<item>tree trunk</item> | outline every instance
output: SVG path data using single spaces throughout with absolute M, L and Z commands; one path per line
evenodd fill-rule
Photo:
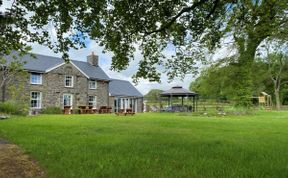
M 276 107 L 276 108 L 278 111 L 281 110 L 281 105 L 280 96 L 280 92 L 279 88 L 275 88 L 274 95 L 275 93 Z
M 6 90 L 6 85 L 5 82 L 1 88 L 2 92 L 2 96 L 1 101 L 4 102 L 5 102 Z
M 258 44 L 252 40 L 248 40 L 247 45 L 244 39 L 238 39 L 237 44 L 238 42 L 239 48 L 239 52 L 240 54 L 238 62 L 238 68 L 236 82 L 236 106 L 244 107 L 246 108 L 250 108 L 252 104 L 252 102 L 251 98 L 253 94 L 253 87 L 252 72 L 252 68 L 255 54 Z

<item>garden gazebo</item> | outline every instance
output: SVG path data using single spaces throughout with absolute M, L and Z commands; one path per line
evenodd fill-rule
M 175 86 L 170 89 L 161 93 L 160 96 L 163 97 L 168 97 L 169 99 L 169 106 L 170 106 L 172 111 L 176 111 L 174 110 L 173 109 L 172 100 L 173 98 L 177 98 L 181 97 L 181 111 L 186 111 L 182 108 L 184 108 L 187 106 L 184 106 L 184 99 L 185 97 L 190 98 L 192 98 L 192 106 L 187 107 L 187 109 L 185 110 L 190 111 L 188 110 L 192 111 L 192 112 L 197 110 L 197 98 L 198 94 L 194 92 L 188 91 L 190 90 L 185 89 L 181 86 Z M 189 109 L 190 108 L 192 109 Z

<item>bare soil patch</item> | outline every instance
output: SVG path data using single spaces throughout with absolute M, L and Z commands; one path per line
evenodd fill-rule
M 9 142 L 0 139 L 0 178 L 45 178 L 44 173 L 33 159 L 32 159 L 27 155 L 23 153 L 23 152 L 17 145 L 11 144 Z

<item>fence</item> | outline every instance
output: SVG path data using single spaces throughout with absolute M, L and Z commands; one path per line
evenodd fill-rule
M 201 112 L 221 111 L 225 111 L 229 109 L 234 107 L 237 101 L 235 100 L 224 100 L 216 99 L 198 98 L 197 101 L 196 111 Z M 144 111 L 149 112 L 154 112 L 165 111 L 165 110 L 169 105 L 170 101 L 164 98 L 154 99 L 156 98 L 145 98 L 144 103 Z M 253 108 L 256 109 L 262 109 L 271 110 L 275 109 L 275 106 L 268 107 L 254 103 L 253 104 Z M 174 106 L 178 106 L 182 105 L 181 100 L 181 98 L 173 98 L 172 101 L 172 105 Z M 189 99 L 185 98 L 184 101 L 184 107 L 188 107 L 193 105 L 193 103 L 192 99 Z M 288 106 L 282 106 L 283 111 L 284 110 L 288 110 Z

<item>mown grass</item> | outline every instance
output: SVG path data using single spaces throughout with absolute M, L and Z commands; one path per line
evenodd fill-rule
M 109 115 L 44 115 L 26 118 L 17 118 L 0 121 L 0 136 L 18 145 L 39 162 L 49 177 L 158 177 L 217 177 L 221 178 L 228 177 L 288 177 L 288 112 L 259 112 L 249 116 L 233 116 L 215 117 L 184 115 L 165 113 L 152 113 L 138 114 L 132 117 Z

